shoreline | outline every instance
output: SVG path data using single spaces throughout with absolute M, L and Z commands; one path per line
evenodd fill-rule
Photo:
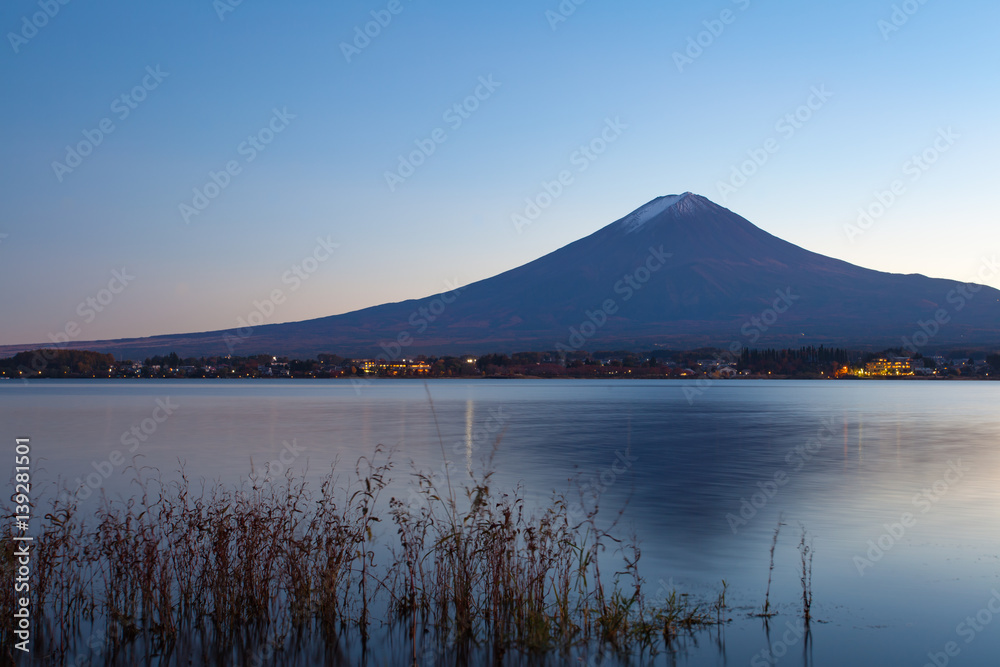
M 246 382 L 250 381 L 271 382 L 305 381 L 364 382 L 382 381 L 469 380 L 541 380 L 564 381 L 569 380 L 638 382 L 643 381 L 700 382 L 783 381 L 813 381 L 902 382 L 1000 382 L 1000 377 L 882 376 L 865 378 L 850 376 L 836 378 L 805 376 L 754 376 L 728 377 L 695 376 L 689 377 L 632 377 L 610 376 L 601 377 L 585 376 L 534 376 L 528 375 L 506 376 L 471 376 L 397 376 L 393 377 L 373 376 L 309 377 L 211 377 L 207 376 L 193 377 L 51 377 L 36 377 L 16 378 L 0 376 L 0 381 L 23 382 L 36 382 L 50 380 L 106 381 L 111 380 L 219 380 L 229 382 Z

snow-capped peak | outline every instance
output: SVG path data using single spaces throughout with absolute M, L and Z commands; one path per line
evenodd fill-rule
M 645 205 L 641 207 L 622 219 L 621 226 L 627 234 L 635 231 L 642 227 L 645 223 L 667 210 L 688 196 L 691 192 L 686 192 L 680 195 L 671 195 L 658 197 Z

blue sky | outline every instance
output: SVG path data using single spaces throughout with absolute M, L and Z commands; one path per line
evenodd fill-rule
M 720 0 L 712 3 L 610 2 L 467 3 L 406 0 L 354 3 L 241 1 L 115 4 L 16 0 L 0 9 L 3 152 L 0 209 L 0 343 L 45 342 L 60 331 L 82 340 L 232 328 L 278 289 L 283 297 L 266 321 L 296 321 L 439 292 L 516 267 L 594 231 L 659 195 L 692 191 L 725 205 L 766 230 L 803 247 L 875 269 L 971 281 L 1000 249 L 996 193 L 1000 54 L 996 35 L 1000 6 L 970 1 L 804 3 Z M 859 208 L 875 214 L 859 227 Z M 1000 288 L 1000 274 L 983 281 Z

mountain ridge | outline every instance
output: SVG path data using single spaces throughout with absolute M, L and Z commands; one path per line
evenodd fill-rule
M 235 329 L 101 341 L 76 341 L 59 347 L 144 356 L 175 351 L 182 356 L 267 353 L 302 356 L 332 351 L 345 356 L 411 356 L 421 353 L 475 353 L 573 348 L 567 341 L 588 321 L 594 333 L 585 337 L 585 347 L 692 347 L 831 345 L 865 347 L 897 347 L 922 329 L 918 323 L 946 315 L 924 346 L 971 346 L 1000 344 L 1000 291 L 984 286 L 962 290 L 964 283 L 914 274 L 891 274 L 861 267 L 808 250 L 776 237 L 735 213 L 692 192 L 656 198 L 594 232 L 530 262 L 450 291 L 309 320 Z M 746 325 L 771 310 L 780 317 L 759 327 Z M 0 353 L 13 354 L 39 345 L 0 346 Z M 777 293 L 791 302 L 780 314 L 773 306 Z

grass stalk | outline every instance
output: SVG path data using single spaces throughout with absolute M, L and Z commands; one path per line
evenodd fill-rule
M 627 655 L 637 650 L 654 652 L 681 633 L 724 622 L 726 583 L 716 601 L 699 604 L 673 590 L 664 600 L 647 600 L 639 570 L 642 553 L 635 535 L 624 541 L 614 534 L 622 513 L 607 525 L 600 521 L 596 499 L 579 515 L 562 494 L 532 510 L 522 487 L 497 491 L 491 471 L 471 474 L 464 485 L 439 489 L 434 475 L 419 473 L 405 495 L 383 500 L 393 462 L 380 446 L 343 477 L 334 466 L 315 488 L 290 470 L 280 479 L 263 478 L 254 471 L 239 485 L 191 481 L 183 468 L 167 480 L 155 469 L 131 466 L 138 491 L 128 500 L 101 499 L 87 510 L 70 495 L 52 500 L 39 535 L 36 568 L 39 620 L 47 620 L 45 661 L 63 663 L 80 647 L 82 624 L 98 633 L 102 652 L 107 656 L 180 655 L 193 646 L 231 663 L 256 641 L 273 651 L 274 637 L 301 636 L 335 647 L 352 640 L 364 647 L 380 617 L 386 629 L 405 628 L 415 663 L 422 659 L 417 643 L 438 655 L 467 655 L 484 645 L 500 657 L 511 650 L 535 655 L 595 644 Z M 0 552 L 0 571 L 11 570 L 10 550 Z M 603 568 L 617 562 L 609 579 Z
M 774 559 L 776 547 L 781 527 L 783 526 L 782 517 L 779 515 L 778 521 L 773 536 L 769 554 L 769 563 L 768 578 L 765 596 L 765 600 L 761 612 L 756 615 L 765 619 L 765 621 L 776 614 L 771 608 L 769 599 L 774 567 Z

